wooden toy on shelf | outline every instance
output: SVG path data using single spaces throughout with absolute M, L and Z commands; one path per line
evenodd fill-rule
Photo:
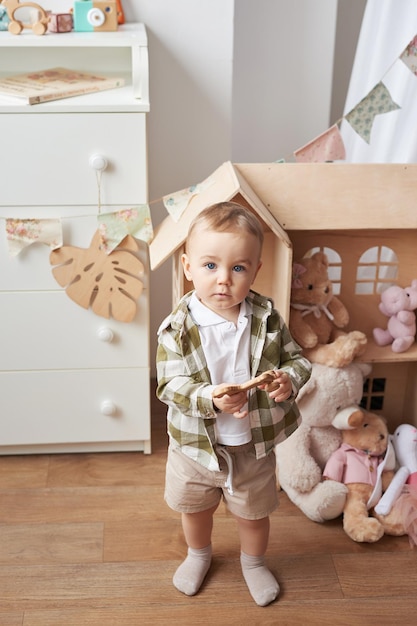
M 31 28 L 36 35 L 44 35 L 47 29 L 49 18 L 47 13 L 39 4 L 32 2 L 20 2 L 20 0 L 0 0 L 0 2 L 6 9 L 10 22 L 8 26 L 8 31 L 12 34 L 17 35 L 21 33 L 24 28 Z M 32 8 L 38 11 L 38 19 L 32 23 L 24 22 L 15 18 L 15 15 L 18 10 L 24 8 Z
M 119 25 L 125 23 L 125 17 L 123 8 L 121 0 L 116 0 L 117 16 L 117 21 Z

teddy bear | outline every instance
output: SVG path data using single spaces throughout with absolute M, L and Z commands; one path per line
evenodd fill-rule
M 414 279 L 410 286 L 403 288 L 397 285 L 392 285 L 382 292 L 379 306 L 379 310 L 389 318 L 386 330 L 378 327 L 373 329 L 373 334 L 375 342 L 380 346 L 385 346 L 391 344 L 392 351 L 398 353 L 404 352 L 409 349 L 415 340 L 416 330 L 416 318 L 415 309 L 417 309 L 417 279 Z
M 322 472 L 329 457 L 341 444 L 341 432 L 332 425 L 333 419 L 340 410 L 353 404 L 359 404 L 362 397 L 364 378 L 372 371 L 369 365 L 354 362 L 342 368 L 335 368 L 316 363 L 312 363 L 312 371 L 310 379 L 301 389 L 296 400 L 302 419 L 300 426 L 289 438 L 276 446 L 277 472 L 278 486 L 284 490 L 291 501 L 312 521 L 321 522 L 339 517 L 343 510 L 347 492 L 347 487 L 341 483 L 332 480 L 322 481 Z
M 391 482 L 394 476 L 396 463 L 394 449 L 391 442 L 386 420 L 381 416 L 354 406 L 338 412 L 332 424 L 341 430 L 342 442 L 339 448 L 329 457 L 323 472 L 323 478 L 344 483 L 347 487 L 348 491 L 343 513 L 343 529 L 353 541 L 372 543 L 378 541 L 385 533 L 385 522 L 369 514 Z M 386 517 L 388 534 L 392 531 L 388 516 Z M 404 534 L 402 528 L 400 534 Z
M 349 314 L 346 308 L 339 298 L 334 295 L 332 283 L 328 275 L 328 256 L 323 252 L 319 251 L 294 263 L 291 288 L 289 329 L 294 339 L 301 347 L 305 356 L 312 362 L 335 367 L 342 367 L 348 364 L 357 356 L 363 354 L 367 343 L 366 335 L 359 331 L 344 332 L 349 320 Z

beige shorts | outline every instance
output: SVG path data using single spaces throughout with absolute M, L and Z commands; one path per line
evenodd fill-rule
M 274 450 L 264 458 L 257 460 L 253 443 L 236 446 L 218 446 L 226 449 L 232 461 L 232 478 L 233 496 L 224 484 L 230 476 L 227 461 L 217 452 L 221 471 L 211 471 L 187 456 L 172 441 L 168 450 L 166 471 L 165 500 L 172 510 L 184 513 L 196 513 L 217 506 L 222 498 L 231 512 L 238 517 L 250 520 L 261 519 L 268 516 L 276 509 L 278 502 L 276 479 L 276 460 Z

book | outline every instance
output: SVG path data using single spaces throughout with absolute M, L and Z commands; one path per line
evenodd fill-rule
M 81 95 L 120 87 L 124 85 L 124 79 L 119 77 L 111 77 L 58 67 L 49 69 L 6 77 L 0 79 L 0 97 L 5 96 L 8 100 L 15 99 L 30 105 Z

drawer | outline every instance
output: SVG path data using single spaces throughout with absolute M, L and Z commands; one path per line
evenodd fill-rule
M 116 450 L 118 443 L 150 440 L 149 368 L 116 370 L 20 373 L 0 373 L 0 387 L 2 391 L 0 398 L 1 424 L 0 439 L 0 453 L 7 453 L 7 446 L 23 446 L 56 445 L 58 451 L 61 444 L 113 443 Z M 109 410 L 114 406 L 114 414 Z
M 36 243 L 24 248 L 15 258 L 9 255 L 5 236 L 0 243 L 0 291 L 63 290 L 54 277 L 49 259 L 50 253 L 50 246 L 40 243 Z M 77 214 L 77 219 L 71 219 L 71 214 L 69 210 L 61 211 L 64 215 L 62 219 L 63 237 L 63 245 L 84 248 L 88 248 L 98 226 L 96 215 L 86 215 L 78 218 L 77 207 L 71 207 L 71 211 Z M 42 211 L 40 215 L 30 209 L 21 210 L 17 209 L 12 212 L 7 212 L 0 207 L 0 217 L 16 217 L 23 219 L 32 217 L 45 218 L 59 218 L 61 214 L 57 213 L 52 214 L 46 210 Z M 137 240 L 139 246 L 138 255 L 144 266 L 145 273 L 141 280 L 147 288 L 149 272 L 148 246 L 143 241 Z M 0 219 L 0 227 L 5 224 Z
M 1 185 L 0 204 L 4 206 L 27 205 L 98 205 L 98 186 L 96 174 L 89 164 L 90 157 L 94 154 L 102 154 L 108 161 L 108 166 L 101 176 L 101 201 L 102 205 L 135 204 L 147 202 L 146 129 L 146 113 L 31 113 L 27 114 L 0 114 L 0 126 L 2 130 L 0 158 Z M 24 144 L 16 145 L 24 137 Z
M 52 292 L 28 292 L 0 293 L 1 322 L 0 327 L 0 370 L 36 370 L 94 368 L 140 367 L 149 365 L 149 312 L 148 291 L 144 290 L 138 301 L 136 318 L 130 324 L 100 317 L 74 303 L 64 291 Z

